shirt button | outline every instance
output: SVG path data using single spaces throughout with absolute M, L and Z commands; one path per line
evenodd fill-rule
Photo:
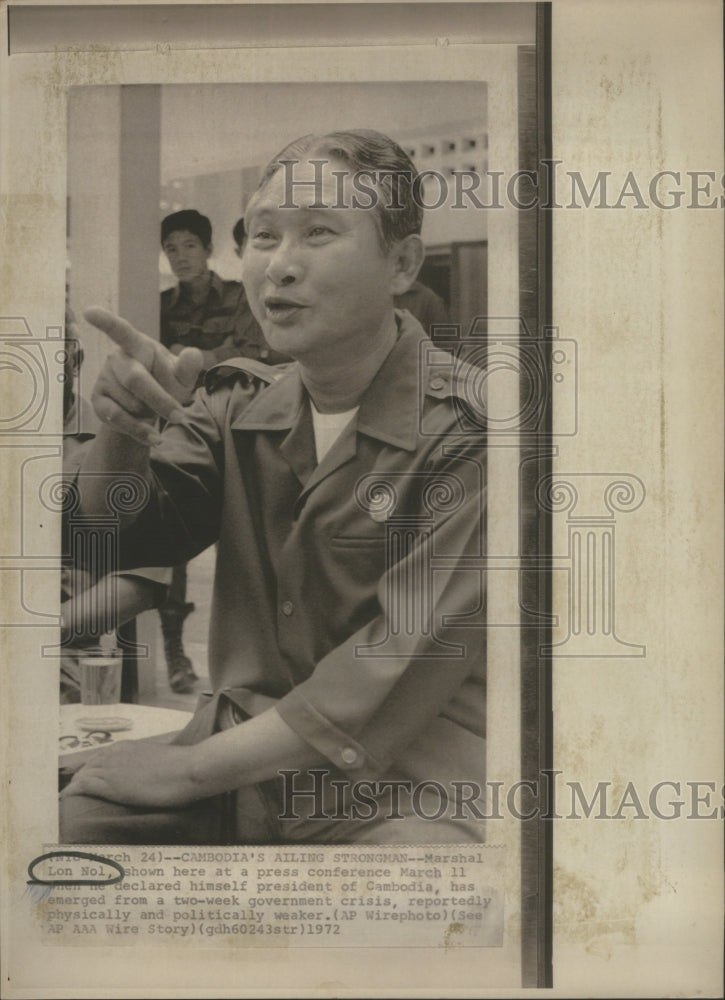
M 358 756 L 356 751 L 350 747 L 345 747 L 341 753 L 341 757 L 344 763 L 348 764 L 352 764 L 356 761 Z
M 292 615 L 294 610 L 294 606 L 291 601 L 287 600 L 282 603 L 281 608 L 284 615 L 288 617 Z
M 445 381 L 441 376 L 436 376 L 431 379 L 429 384 L 431 389 L 436 390 L 442 390 L 445 386 Z

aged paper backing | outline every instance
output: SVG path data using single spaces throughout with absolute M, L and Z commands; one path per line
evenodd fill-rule
M 679 819 L 560 819 L 554 824 L 553 941 L 554 996 L 715 995 L 721 994 L 722 796 L 721 546 L 723 254 L 722 200 L 723 142 L 721 7 L 714 1 L 629 3 L 563 0 L 552 4 L 553 152 L 565 170 L 579 171 L 590 183 L 598 171 L 611 171 L 618 191 L 631 170 L 643 188 L 659 170 L 713 172 L 712 190 L 698 196 L 703 208 L 635 209 L 630 198 L 621 210 L 555 210 L 553 255 L 554 323 L 579 346 L 578 433 L 560 447 L 553 470 L 562 477 L 635 475 L 646 487 L 644 503 L 617 523 L 616 602 L 618 636 L 647 649 L 641 658 L 554 658 L 554 766 L 590 793 L 602 781 L 621 791 L 631 781 L 643 799 L 657 782 L 679 782 L 687 805 Z M 493 959 L 447 946 L 426 950 L 276 949 L 43 947 L 25 888 L 27 863 L 58 835 L 55 797 L 57 692 L 54 672 L 33 673 L 39 629 L 6 626 L 2 631 L 4 770 L 3 996 L 487 995 Z M 384 79 L 392 62 L 399 79 L 475 79 L 477 53 L 464 44 L 419 48 L 240 50 L 89 51 L 27 54 L 2 60 L 2 195 L 5 239 L 0 288 L 3 315 L 25 317 L 36 338 L 62 323 L 66 180 L 66 93 L 69 85 L 257 80 L 312 80 L 356 73 L 363 79 Z M 18 566 L 24 571 L 23 592 L 37 608 L 53 607 L 58 580 L 47 554 L 58 550 L 58 519 L 47 518 L 21 494 L 17 462 L 3 460 L 2 595 L 5 604 L 17 607 Z M 17 556 L 16 538 L 29 517 L 36 520 L 33 568 Z M 554 518 L 554 554 L 567 550 L 567 525 Z M 703 799 L 691 819 L 692 795 L 686 783 L 700 782 Z M 60 386 L 54 386 L 48 403 L 60 413 Z M 554 588 L 568 586 L 554 573 Z

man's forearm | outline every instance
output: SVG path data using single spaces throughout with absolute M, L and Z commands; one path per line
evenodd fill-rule
M 108 609 L 105 605 L 109 585 L 107 577 L 105 579 L 84 591 L 79 591 L 61 606 L 62 619 L 65 636 L 76 642 L 83 641 L 99 640 L 103 630 L 107 628 L 107 615 Z M 118 627 L 144 611 L 157 606 L 160 602 L 165 589 L 163 585 L 151 580 L 136 576 L 130 577 L 118 576 L 115 581 L 117 590 L 116 597 L 117 618 L 113 621 L 113 627 Z
M 135 441 L 131 438 L 102 425 L 96 437 L 89 447 L 78 475 L 78 485 L 80 497 L 80 510 L 85 515 L 103 515 L 109 513 L 108 498 L 109 486 L 128 482 L 131 476 L 139 476 L 145 483 L 150 481 L 149 448 Z
M 304 769 L 324 762 L 326 758 L 295 733 L 273 708 L 233 728 L 213 736 L 196 745 L 192 778 L 199 795 L 205 797 L 274 778 L 281 769 L 295 768 Z

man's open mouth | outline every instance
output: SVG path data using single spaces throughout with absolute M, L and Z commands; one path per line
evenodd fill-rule
M 276 322 L 283 321 L 287 319 L 291 319 L 306 307 L 303 303 L 290 299 L 272 296 L 264 300 L 265 309 L 269 318 Z

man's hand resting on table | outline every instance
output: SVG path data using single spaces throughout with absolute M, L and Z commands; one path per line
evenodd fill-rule
M 83 794 L 142 808 L 167 808 L 185 806 L 209 794 L 193 780 L 196 747 L 167 745 L 145 740 L 125 740 L 96 751 L 76 773 L 71 781 L 61 793 L 61 797 Z
M 277 777 L 282 769 L 316 767 L 324 762 L 323 756 L 294 732 L 274 709 L 270 708 L 259 715 L 191 746 L 169 745 L 143 740 L 122 741 L 94 753 L 62 792 L 62 796 L 83 794 L 141 808 L 159 808 L 184 806 L 197 800 Z

